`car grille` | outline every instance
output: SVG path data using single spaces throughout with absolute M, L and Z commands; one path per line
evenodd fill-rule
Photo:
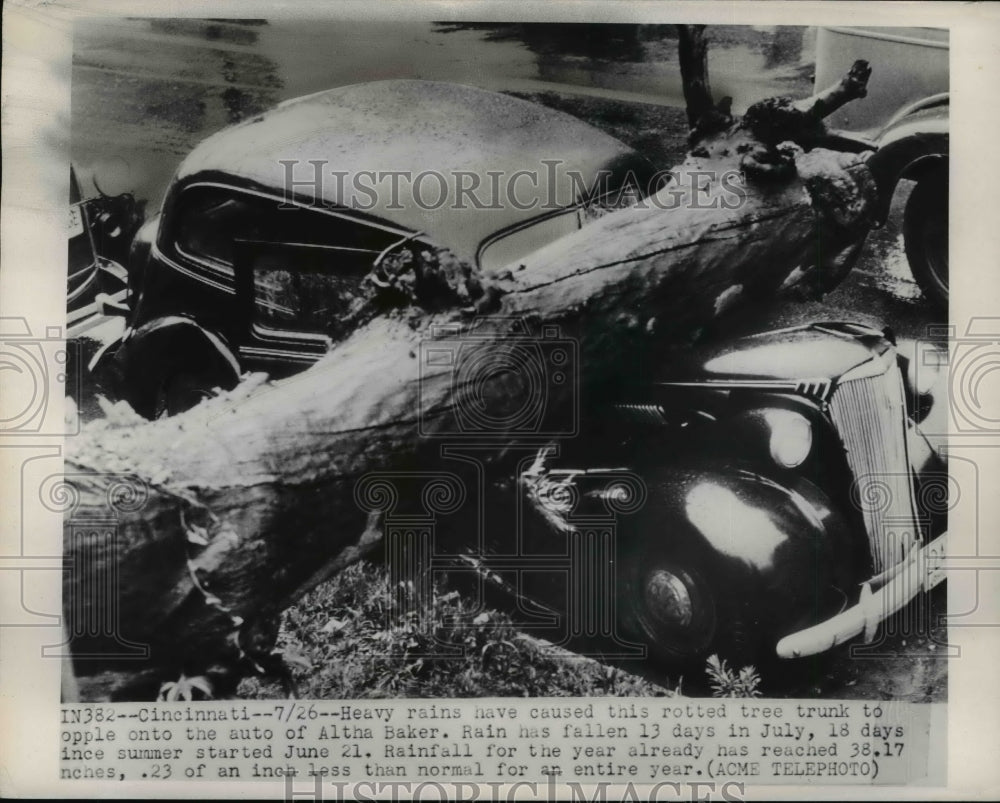
M 920 538 L 906 443 L 907 416 L 902 380 L 891 350 L 881 357 L 842 376 L 830 401 L 830 412 L 846 451 L 848 463 L 854 475 L 852 498 L 863 514 L 876 573 L 882 572 L 900 562 Z

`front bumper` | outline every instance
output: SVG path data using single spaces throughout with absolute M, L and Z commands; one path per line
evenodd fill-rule
M 798 658 L 826 651 L 863 633 L 865 642 L 869 643 L 874 640 L 879 623 L 901 609 L 919 594 L 928 591 L 945 579 L 944 565 L 947 532 L 913 552 L 905 561 L 862 585 L 859 603 L 823 622 L 787 636 L 778 642 L 776 650 L 780 658 Z

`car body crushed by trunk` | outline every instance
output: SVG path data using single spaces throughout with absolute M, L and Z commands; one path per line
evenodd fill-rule
M 947 465 L 918 429 L 933 402 L 933 384 L 915 386 L 907 357 L 896 348 L 891 334 L 844 322 L 825 322 L 724 340 L 659 369 L 651 379 L 620 392 L 593 422 L 592 436 L 541 448 L 534 463 L 520 475 L 521 488 L 533 512 L 528 541 L 547 544 L 549 552 L 567 552 L 596 521 L 614 525 L 615 610 L 621 636 L 643 645 L 669 664 L 697 664 L 713 653 L 739 661 L 756 661 L 768 655 L 792 658 L 820 653 L 860 635 L 873 641 L 879 623 L 944 577 L 940 569 L 947 529 Z M 549 580 L 534 583 L 531 595 L 554 584 Z M 635 505 L 637 479 L 645 502 Z
M 217 387 L 232 388 L 243 371 L 266 371 L 275 377 L 302 369 L 322 356 L 341 329 L 358 284 L 379 276 L 374 268 L 400 244 L 447 250 L 459 260 L 483 269 L 509 263 L 579 228 L 604 209 L 630 203 L 656 180 L 653 165 L 629 147 L 571 116 L 508 96 L 463 86 L 421 81 L 385 81 L 336 89 L 297 99 L 209 138 L 183 161 L 160 211 L 137 235 L 129 262 L 130 310 L 125 338 L 98 355 L 91 367 L 110 367 L 121 395 L 144 417 L 180 412 Z M 242 281 L 250 282 L 250 300 L 238 288 Z

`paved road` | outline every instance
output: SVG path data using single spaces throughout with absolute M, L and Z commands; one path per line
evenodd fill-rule
M 180 158 L 209 133 L 288 99 L 331 87 L 390 78 L 416 78 L 472 84 L 492 89 L 526 92 L 552 91 L 659 105 L 683 106 L 672 26 L 613 26 L 616 34 L 591 26 L 454 26 L 425 23 L 352 24 L 346 33 L 339 24 L 282 19 L 260 24 L 189 20 L 102 19 L 82 21 L 75 31 L 72 96 L 72 157 L 82 179 L 95 174 L 106 191 L 130 190 L 157 203 Z M 766 96 L 802 93 L 809 87 L 808 66 L 802 64 L 803 29 L 781 28 L 779 35 L 748 28 L 722 28 L 716 34 L 710 62 L 715 93 L 734 97 L 736 110 Z
M 328 87 L 382 78 L 411 77 L 456 81 L 521 92 L 557 91 L 562 94 L 669 106 L 682 104 L 676 61 L 676 41 L 652 29 L 624 25 L 613 34 L 586 26 L 548 31 L 509 26 L 364 25 L 345 31 L 335 25 L 283 21 L 266 24 L 178 20 L 122 20 L 83 22 L 76 31 L 72 91 L 72 158 L 83 183 L 96 178 L 106 192 L 132 191 L 156 209 L 170 177 L 185 154 L 207 134 L 289 98 Z M 822 318 L 847 318 L 892 327 L 900 336 L 917 338 L 941 318 L 921 297 L 905 262 L 898 224 L 904 186 L 889 226 L 873 235 L 860 262 L 842 286 L 822 300 L 786 304 L 768 313 L 776 325 Z M 945 693 L 945 665 L 929 638 L 943 639 L 940 626 L 932 633 L 897 635 L 883 649 L 900 657 L 892 660 L 858 661 L 843 653 L 803 671 L 793 693 L 841 696 L 940 699 Z M 771 30 L 719 29 L 709 68 L 716 93 L 734 96 L 737 110 L 760 98 L 777 94 L 804 94 L 809 91 L 808 37 L 793 28 Z M 100 340 L 113 336 L 120 324 L 110 320 L 90 333 Z M 945 596 L 933 595 L 929 616 L 943 611 Z

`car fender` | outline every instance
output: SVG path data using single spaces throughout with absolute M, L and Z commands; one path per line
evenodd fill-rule
M 900 179 L 920 180 L 923 176 L 946 165 L 949 157 L 949 112 L 948 95 L 944 94 L 925 99 L 903 110 L 892 119 L 876 137 L 877 150 L 868 162 L 879 188 L 879 199 L 876 215 L 879 222 L 884 222 L 888 215 L 894 191 Z
M 752 471 L 729 467 L 701 467 L 666 471 L 648 491 L 651 502 L 649 522 L 659 522 L 660 537 L 675 541 L 701 565 L 709 567 L 727 604 L 742 609 L 744 621 L 755 621 L 763 637 L 775 639 L 837 613 L 847 601 L 854 586 L 870 569 L 866 548 L 823 492 L 803 479 L 787 484 Z
M 209 371 L 218 378 L 220 387 L 233 387 L 240 379 L 241 371 L 238 360 L 223 338 L 216 333 L 199 325 L 194 319 L 181 315 L 169 315 L 151 320 L 127 333 L 113 354 L 115 384 L 117 393 L 127 400 L 140 414 L 147 415 L 163 380 L 175 372 Z
M 865 546 L 823 492 L 803 479 L 787 485 L 755 472 L 730 466 L 668 466 L 645 478 L 644 502 L 639 510 L 633 506 L 615 521 L 619 552 L 626 567 L 635 554 L 661 547 L 691 560 L 714 579 L 724 596 L 735 595 L 734 603 L 752 609 L 750 617 L 775 638 L 837 613 L 855 584 L 870 573 L 870 563 Z M 608 489 L 619 485 L 612 472 L 561 470 L 529 478 L 529 497 L 552 537 L 554 531 L 573 532 L 577 521 L 588 522 L 607 505 L 598 508 L 587 500 L 606 500 Z M 555 509 L 545 500 L 574 500 L 573 510 Z
M 88 371 L 93 374 L 108 370 L 113 362 L 115 357 L 121 347 L 125 334 L 121 334 L 106 343 L 99 348 L 92 357 L 88 364 Z
M 776 577 L 784 566 L 807 555 L 833 559 L 838 550 L 852 551 L 847 523 L 823 492 L 801 478 L 789 485 L 745 468 L 707 467 L 673 468 L 661 473 L 647 490 L 652 515 L 658 518 L 665 513 L 707 549 L 730 561 L 738 562 L 763 577 Z

